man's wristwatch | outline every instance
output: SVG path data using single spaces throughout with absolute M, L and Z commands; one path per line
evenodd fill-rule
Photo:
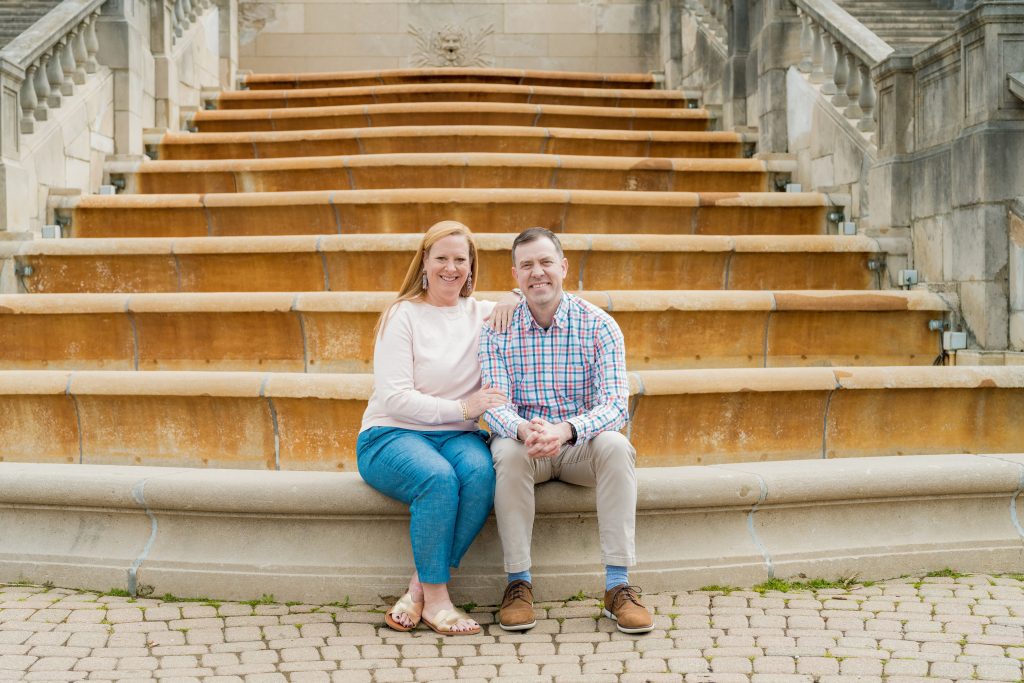
M 578 434 L 576 429 L 573 423 L 568 422 L 571 432 L 571 437 L 566 443 L 569 445 L 575 445 L 578 438 Z

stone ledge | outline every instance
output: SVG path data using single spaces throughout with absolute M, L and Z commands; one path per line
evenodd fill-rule
M 138 584 L 159 593 L 241 600 L 272 592 L 278 600 L 324 602 L 349 597 L 357 602 L 399 593 L 411 564 L 405 507 L 368 488 L 355 473 L 271 472 L 0 463 L 0 501 L 7 519 L 0 559 L 0 580 L 27 579 L 103 589 L 129 586 L 133 566 Z M 638 471 L 638 565 L 631 577 L 650 591 L 693 589 L 708 584 L 749 585 L 773 576 L 847 577 L 855 574 L 864 580 L 954 566 L 963 571 L 1000 572 L 1017 568 L 1024 559 L 1024 531 L 1019 524 L 1024 483 L 1024 454 L 989 456 L 914 456 L 646 469 Z M 593 490 L 552 483 L 538 488 L 533 567 L 540 600 L 562 597 L 598 583 L 600 574 Z M 453 586 L 456 599 L 491 603 L 503 584 L 498 540 L 492 518 L 464 561 Z

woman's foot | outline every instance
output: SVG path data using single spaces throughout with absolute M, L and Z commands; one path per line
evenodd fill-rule
M 392 628 L 401 627 L 396 630 L 410 630 L 416 627 L 419 623 L 424 606 L 424 595 L 423 588 L 415 573 L 410 581 L 407 593 L 399 599 L 387 614 L 387 622 Z
M 425 602 L 422 615 L 425 621 L 435 625 L 431 627 L 436 631 L 438 626 L 451 633 L 472 633 L 479 632 L 481 628 L 477 622 L 456 609 L 449 596 L 446 584 L 422 584 L 421 588 L 423 592 Z M 452 615 L 456 613 L 461 617 L 453 622 Z M 442 621 L 445 625 L 441 626 Z
M 425 605 L 422 614 L 424 621 L 434 624 L 439 623 L 438 615 L 444 616 L 457 610 L 450 599 L 439 602 L 433 602 Z M 460 618 L 447 629 L 452 633 L 474 632 L 479 631 L 481 627 L 476 621 L 467 616 Z

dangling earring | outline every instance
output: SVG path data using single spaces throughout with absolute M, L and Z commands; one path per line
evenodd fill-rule
M 425 271 L 423 271 L 421 281 L 422 288 L 425 292 L 428 288 L 428 280 Z
M 467 276 L 466 281 L 464 285 L 463 292 L 467 297 L 472 293 L 473 289 L 473 279 L 471 271 Z

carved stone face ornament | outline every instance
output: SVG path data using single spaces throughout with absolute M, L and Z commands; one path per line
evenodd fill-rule
M 493 26 L 478 28 L 467 28 L 450 24 L 446 24 L 438 30 L 431 30 L 423 27 L 409 26 L 409 33 L 415 38 L 417 45 L 411 61 L 416 66 L 460 67 L 465 66 L 491 66 L 494 60 L 485 52 L 485 41 L 493 32 Z

